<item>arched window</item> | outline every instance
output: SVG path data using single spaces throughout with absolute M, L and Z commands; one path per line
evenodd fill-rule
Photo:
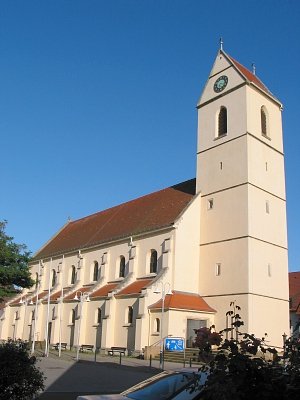
M 31 321 L 35 320 L 35 310 L 33 310 L 31 314 Z
M 128 324 L 132 324 L 133 322 L 133 307 L 129 306 L 128 308 L 128 312 L 127 319 Z
M 71 314 L 71 324 L 75 324 L 76 317 L 76 313 L 75 309 L 72 309 Z
M 160 319 L 158 318 L 156 318 L 154 322 L 154 331 L 155 333 L 159 333 L 160 331 Z
M 261 109 L 261 131 L 262 135 L 268 135 L 268 129 L 267 116 L 267 112 L 265 106 L 262 106 Z
M 54 287 L 56 283 L 57 279 L 57 275 L 55 270 L 53 268 L 52 273 L 52 284 L 51 282 L 52 287 Z
M 151 250 L 150 263 L 150 273 L 157 273 L 157 251 L 155 250 Z
M 102 313 L 100 308 L 98 308 L 97 311 L 97 324 L 101 324 L 102 318 Z
M 75 284 L 76 278 L 76 269 L 74 265 L 72 265 L 71 280 L 71 284 Z
M 124 256 L 120 256 L 120 260 L 119 273 L 119 277 L 125 277 L 125 258 Z
M 218 117 L 218 135 L 219 137 L 224 135 L 227 134 L 227 111 L 226 107 L 222 106 L 221 106 Z
M 93 279 L 93 281 L 98 281 L 99 275 L 99 265 L 97 261 L 95 261 L 94 264 Z
M 35 276 L 35 289 L 39 288 L 38 287 L 39 279 L 38 273 L 36 273 Z
M 56 308 L 54 306 L 52 309 L 52 320 L 55 320 L 57 316 L 56 312 Z

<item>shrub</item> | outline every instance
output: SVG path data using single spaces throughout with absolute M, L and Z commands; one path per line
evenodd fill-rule
M 38 392 L 44 389 L 44 377 L 42 372 L 35 366 L 36 360 L 34 356 L 30 357 L 27 347 L 27 344 L 21 341 L 14 342 L 9 340 L 8 342 L 0 344 L 0 400 L 28 400 L 33 399 Z

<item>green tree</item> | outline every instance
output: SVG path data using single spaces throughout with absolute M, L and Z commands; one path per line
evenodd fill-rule
M 268 347 L 265 343 L 265 338 L 258 338 L 251 334 L 241 332 L 240 327 L 244 325 L 239 314 L 240 308 L 231 302 L 231 310 L 226 313 L 227 325 L 225 329 L 218 333 L 209 329 L 196 331 L 196 339 L 195 343 L 199 349 L 200 357 L 203 361 L 203 352 L 205 352 L 205 365 L 199 368 L 208 374 L 208 378 L 199 398 L 206 400 L 293 400 L 300 397 L 300 344 L 298 340 L 293 338 L 287 340 L 283 354 L 279 355 L 276 349 Z M 211 348 L 214 344 L 219 346 L 213 352 Z
M 21 341 L 13 342 L 8 340 L 8 342 L 0 344 L 0 400 L 26 400 L 33 399 L 38 392 L 44 389 L 44 377 L 42 372 L 35 366 L 36 360 L 34 356 L 30 357 L 25 343 Z
M 19 288 L 29 288 L 35 283 L 31 278 L 28 266 L 28 262 L 30 258 L 30 253 L 27 249 L 26 245 L 13 243 L 14 238 L 7 235 L 5 231 L 7 221 L 0 221 L 0 302 L 5 297 L 11 296 L 17 293 Z

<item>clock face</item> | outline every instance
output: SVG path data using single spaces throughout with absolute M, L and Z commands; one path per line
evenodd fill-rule
M 217 93 L 222 92 L 220 91 L 224 90 L 227 85 L 228 81 L 228 77 L 225 75 L 223 75 L 219 77 L 214 84 L 214 91 Z

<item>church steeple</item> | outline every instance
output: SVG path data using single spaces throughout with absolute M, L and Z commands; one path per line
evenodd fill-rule
M 200 268 L 202 272 L 200 286 L 202 294 L 213 308 L 218 310 L 219 319 L 216 323 L 220 329 L 226 324 L 222 319 L 231 301 L 237 301 L 247 316 L 245 329 L 260 336 L 267 332 L 278 331 L 279 327 L 274 327 L 274 321 L 265 315 L 268 308 L 275 310 L 281 321 L 280 333 L 269 339 L 274 344 L 280 344 L 282 332 L 288 329 L 287 241 L 286 228 L 284 159 L 283 152 L 281 115 L 282 105 L 259 78 L 220 48 L 198 104 L 197 192 L 201 194 Z M 264 319 L 264 328 L 258 323 Z

